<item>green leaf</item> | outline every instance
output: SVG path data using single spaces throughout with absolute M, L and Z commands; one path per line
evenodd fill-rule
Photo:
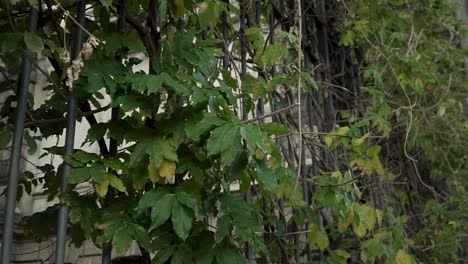
M 29 155 L 33 155 L 36 152 L 37 148 L 37 144 L 35 139 L 28 134 L 30 133 L 25 133 L 25 137 L 28 147 L 28 153 Z
M 101 4 L 105 7 L 107 8 L 111 6 L 112 4 L 112 0 L 100 0 Z
M 130 155 L 129 163 L 129 167 L 135 167 L 143 160 L 146 155 L 148 146 L 149 146 L 149 141 L 143 141 L 139 143 L 138 143 L 134 149 L 131 156 Z
M 230 234 L 231 230 L 231 222 L 229 217 L 225 215 L 218 217 L 216 226 L 215 241 L 217 244 L 223 241 L 224 238 Z
M 263 132 L 253 125 L 248 124 L 242 127 L 241 126 L 240 132 L 243 138 L 246 140 L 248 149 L 250 150 L 250 152 L 254 154 L 258 147 L 264 151 L 269 152 L 270 150 L 270 146 L 267 140 L 266 141 L 266 136 Z
M 103 138 L 108 128 L 108 124 L 103 123 L 99 123 L 91 126 L 91 127 L 88 131 L 87 137 L 87 141 L 91 142 L 91 143 Z
M 177 200 L 182 204 L 193 210 L 195 212 L 197 209 L 197 200 L 185 192 L 179 192 L 177 193 L 176 194 Z
M 175 8 L 175 17 L 176 19 L 181 18 L 184 14 L 186 10 L 185 4 L 184 0 L 174 0 Z
M 326 147 L 331 147 L 331 146 L 333 142 L 333 137 L 329 135 L 326 135 L 324 138 L 325 144 L 328 146 Z
M 175 148 L 168 144 L 168 142 L 160 138 L 155 138 L 149 145 L 146 151 L 147 154 L 150 155 L 150 158 L 154 166 L 159 167 L 163 161 L 164 158 L 168 160 L 176 162 L 178 161 L 177 154 L 175 150 Z
M 173 207 L 178 203 L 175 203 L 175 198 L 174 194 L 167 194 L 160 199 L 156 201 L 155 201 L 151 214 L 152 223 L 150 229 L 150 231 L 160 226 L 166 222 L 169 218 L 173 209 Z
M 133 167 L 130 167 L 128 171 L 128 175 L 131 180 L 132 186 L 134 189 L 139 190 L 143 189 L 148 181 L 149 177 L 148 169 L 149 163 L 149 161 L 147 156 L 145 153 L 145 159 L 143 159 L 140 163 Z
M 128 228 L 122 227 L 121 227 L 116 230 L 113 240 L 113 246 L 116 250 L 118 254 L 123 254 L 127 251 L 131 244 L 133 240 Z
M 74 159 L 84 164 L 89 162 L 92 161 L 97 160 L 100 158 L 99 155 L 98 155 L 94 153 L 90 153 L 80 150 L 78 150 L 72 155 L 73 159 Z
M 343 46 L 350 46 L 354 45 L 355 36 L 355 32 L 351 30 L 349 30 L 342 34 L 342 36 L 340 42 Z
M 323 231 L 320 230 L 316 224 L 312 223 L 309 226 L 307 236 L 307 240 L 311 247 L 315 245 L 317 245 L 321 251 L 323 251 L 329 247 L 329 240 L 327 234 Z
M 377 145 L 375 145 L 371 147 L 367 150 L 367 156 L 369 157 L 373 157 L 377 156 L 380 152 L 381 150 L 381 146 Z
M 99 162 L 95 162 L 97 163 L 93 163 L 89 169 L 89 172 L 94 182 L 100 183 L 103 182 L 106 177 L 107 172 L 105 167 L 103 163 Z
M 258 180 L 268 192 L 275 193 L 278 187 L 278 180 L 276 176 L 272 170 L 268 168 L 264 162 L 263 161 L 259 161 L 258 163 L 257 161 L 257 178 Z
M 234 247 L 231 245 L 224 245 L 217 248 L 216 259 L 217 263 L 228 264 L 237 264 L 248 263 L 247 261 L 239 251 L 239 250 Z
M 346 259 L 351 258 L 352 256 L 351 254 L 346 251 L 338 249 L 338 250 L 333 251 L 333 253 L 337 254 L 337 255 L 342 257 Z
M 250 42 L 253 49 L 258 50 L 262 48 L 263 48 L 265 42 L 264 37 L 264 35 L 262 31 L 259 27 L 250 27 L 245 30 L 245 34 Z M 257 52 L 260 53 L 262 52 Z
M 72 168 L 72 169 L 68 178 L 68 182 L 71 184 L 76 184 L 81 183 L 87 181 L 90 177 L 91 176 L 90 171 L 88 167 L 83 167 L 85 168 Z
M 171 260 L 171 264 L 181 264 L 192 263 L 192 251 L 190 246 L 184 244 L 177 247 L 176 251 L 175 251 Z
M 166 246 L 159 250 L 158 252 L 154 258 L 152 263 L 155 264 L 164 264 L 173 254 L 175 247 L 171 245 L 167 246 Z
M 192 227 L 192 215 L 187 207 L 181 204 L 177 203 L 172 209 L 172 221 L 175 233 L 183 240 L 186 240 L 189 235 L 190 231 Z
M 95 184 L 95 190 L 97 194 L 101 197 L 105 197 L 105 196 L 107 193 L 108 192 L 109 180 L 106 176 L 101 182 Z
M 25 32 L 24 35 L 24 40 L 26 44 L 27 48 L 34 52 L 38 53 L 44 49 L 44 45 L 42 39 L 36 35 L 32 33 L 28 32 Z
M 304 80 L 310 84 L 308 85 L 311 85 L 314 90 L 318 90 L 318 86 L 315 80 L 311 75 L 309 72 L 303 72 L 302 75 Z
M 378 258 L 384 255 L 386 250 L 386 245 L 380 241 L 375 239 L 370 239 L 363 242 L 361 247 L 366 250 L 370 261 L 374 262 L 376 258 Z
M 194 254 L 195 262 L 197 264 L 209 264 L 213 263 L 213 260 L 215 256 L 215 251 L 214 247 L 215 245 L 213 239 L 212 232 L 206 231 L 200 233 L 197 240 L 198 244 L 196 246 L 194 250 Z
M 198 119 L 191 119 L 186 123 L 185 127 L 185 131 L 188 137 L 196 141 L 199 140 L 199 137 L 208 133 L 212 128 L 220 126 L 226 124 L 226 121 L 215 116 L 211 114 L 205 114 L 205 115 L 201 121 Z
M 255 233 L 261 231 L 261 227 L 256 216 L 252 211 L 252 208 L 246 202 L 241 199 L 236 198 L 231 195 L 226 194 L 222 196 L 220 201 L 225 209 L 229 214 L 232 219 L 232 222 L 236 230 L 237 235 L 243 240 L 246 241 L 250 240 L 254 237 Z
M 282 59 L 286 54 L 286 52 L 284 46 L 277 44 L 271 44 L 266 47 L 266 48 L 261 56 L 260 61 L 256 55 L 257 59 L 256 62 L 260 67 L 267 66 L 272 66 L 278 61 Z
M 289 133 L 289 128 L 281 124 L 277 123 L 266 123 L 261 125 L 262 130 L 271 135 L 285 135 Z
M 158 167 L 154 166 L 152 162 L 149 162 L 147 167 L 148 173 L 149 178 L 150 180 L 153 184 L 153 186 L 160 180 L 159 169 Z
M 221 162 L 224 164 L 228 164 L 232 162 L 236 157 L 238 153 L 241 149 L 241 141 L 239 127 L 234 124 L 228 123 L 213 130 L 211 135 L 207 143 L 207 148 L 208 156 L 212 156 L 217 154 L 221 154 Z
M 126 188 L 121 179 L 114 175 L 114 174 L 109 173 L 108 172 L 107 177 L 111 186 L 121 192 L 128 194 Z
M 399 249 L 396 255 L 395 262 L 397 264 L 411 264 L 415 263 L 415 262 L 411 255 L 410 255 L 403 250 Z
M 176 79 L 166 73 L 162 73 L 162 74 L 164 77 L 164 84 L 178 95 L 186 95 L 188 92 L 189 91 L 185 85 L 184 85 Z
M 158 190 L 153 190 L 145 193 L 140 199 L 137 206 L 136 210 L 140 212 L 152 208 L 156 202 L 160 200 L 161 198 L 167 194 L 168 194 L 168 191 L 164 189 L 156 189 Z
M 64 161 L 69 165 L 72 167 L 83 167 L 86 165 L 82 163 L 71 158 L 71 156 L 63 156 Z M 55 155 L 62 155 L 63 153 L 64 152 L 57 154 Z
M 154 93 L 158 91 L 162 88 L 162 86 L 164 79 L 162 75 L 146 74 L 135 73 L 133 74 L 128 74 L 126 78 L 128 82 L 132 83 L 132 88 L 139 92 L 146 91 L 148 95 L 149 94 Z
M 116 171 L 121 170 L 123 169 L 124 165 L 124 164 L 119 158 L 115 157 L 109 157 L 105 159 L 102 159 L 101 162 L 107 167 L 112 169 Z
M 214 28 L 217 24 L 219 20 L 219 9 L 217 3 L 211 0 L 208 0 L 204 2 L 204 4 L 200 10 L 199 16 L 198 16 L 201 29 L 202 28 Z
M 130 228 L 133 237 L 138 243 L 141 246 L 150 252 L 154 250 L 152 247 L 150 238 L 147 231 L 141 226 L 136 224 L 133 224 L 129 225 L 129 230 Z
M 6 148 L 9 144 L 11 140 L 13 134 L 11 130 L 7 128 L 3 128 L 2 132 L 1 130 L 0 133 L 0 149 L 2 149 Z

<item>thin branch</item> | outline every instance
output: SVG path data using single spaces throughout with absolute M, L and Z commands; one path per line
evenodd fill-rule
M 302 50 L 302 0 L 297 0 L 297 9 L 298 17 L 297 15 L 298 33 L 297 39 L 298 45 L 297 43 L 298 55 L 297 63 L 298 71 L 297 91 L 298 111 L 297 110 L 298 117 L 298 123 L 299 141 L 298 145 L 299 145 L 297 173 L 297 177 L 295 185 L 293 191 L 294 194 L 296 190 L 301 177 L 303 148 L 302 125 L 302 111 L 301 107 L 302 103 L 302 58 L 303 55 Z
M 295 104 L 293 104 L 281 109 L 277 110 L 265 115 L 261 116 L 258 117 L 253 119 L 245 120 L 244 123 L 250 123 L 252 122 L 261 120 L 278 114 L 285 111 L 290 110 L 292 108 L 299 106 L 299 104 L 297 103 Z
M 67 18 L 70 18 L 75 24 L 76 25 L 87 34 L 91 37 L 92 37 L 98 41 L 98 42 L 102 42 L 102 40 L 101 40 L 87 30 L 77 21 L 76 20 L 72 15 L 70 15 L 69 11 L 63 8 L 60 3 L 57 2 L 57 0 L 54 0 L 54 1 L 61 10 L 63 11 Z
M 26 122 L 25 125 L 25 127 L 29 127 L 47 124 L 65 122 L 66 120 L 66 118 L 57 118 L 53 119 L 48 119 L 38 120 L 30 122 Z M 78 115 L 84 117 L 92 115 L 96 113 L 102 112 L 107 110 L 112 106 L 108 105 L 94 110 L 83 112 L 82 112 Z
M 346 181 L 341 183 L 335 184 L 331 184 L 325 185 L 317 183 L 317 182 L 310 179 L 304 178 L 300 178 L 300 180 L 305 181 L 311 183 L 320 187 L 329 188 L 338 187 L 346 185 L 355 181 L 362 177 L 358 176 Z

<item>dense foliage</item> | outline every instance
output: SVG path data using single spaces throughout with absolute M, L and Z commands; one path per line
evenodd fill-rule
M 37 167 L 37 172 L 24 172 L 18 196 L 38 185 L 51 200 L 58 197 L 70 207 L 69 220 L 72 243 L 78 245 L 90 239 L 99 247 L 110 241 L 119 254 L 124 254 L 135 240 L 145 257 L 154 252 L 153 263 L 244 263 L 254 259 L 263 263 L 417 263 L 458 263 L 466 254 L 468 213 L 466 187 L 468 174 L 467 161 L 468 127 L 466 110 L 465 51 L 460 48 L 460 23 L 452 14 L 457 7 L 438 0 L 410 1 L 226 1 L 164 0 L 92 1 L 88 3 L 83 46 L 79 57 L 70 59 L 74 33 L 77 29 L 75 0 L 25 1 L 2 1 L 0 12 L 0 60 L 2 96 L 8 94 L 1 110 L 0 148 L 8 148 L 15 117 L 15 96 L 22 49 L 26 46 L 47 62 L 40 64 L 32 57 L 38 74 L 46 74 L 47 86 L 34 88 L 49 92 L 45 102 L 36 102 L 31 92 L 25 136 L 29 155 L 36 152 L 60 156 L 73 167 L 67 182 L 72 186 L 67 193 L 59 193 L 60 168 L 49 164 Z M 37 141 L 63 135 L 69 93 L 79 97 L 79 120 L 90 124 L 86 140 L 77 144 L 99 144 L 100 153 L 90 153 L 77 149 L 72 156 L 63 156 L 63 146 L 37 150 Z M 53 234 L 56 205 L 25 220 L 24 224 L 38 239 Z M 31 5 L 40 10 L 37 34 L 26 33 L 27 12 Z M 112 110 L 112 119 L 98 123 L 94 114 Z M 79 193 L 73 188 L 81 184 L 91 186 L 91 192 Z

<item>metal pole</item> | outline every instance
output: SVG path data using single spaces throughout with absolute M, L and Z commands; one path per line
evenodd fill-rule
M 247 64 L 246 60 L 247 52 L 247 48 L 244 43 L 245 39 L 245 18 L 246 20 L 245 2 L 241 1 L 239 2 L 240 8 L 240 26 L 239 33 L 241 40 L 241 74 L 240 78 L 243 80 L 245 78 L 247 71 Z M 252 249 L 250 244 L 252 243 L 246 242 L 245 247 L 245 256 L 249 262 L 253 259 Z M 248 117 L 248 114 L 246 110 L 245 103 L 243 99 L 241 99 L 241 119 L 245 121 Z M 244 198 L 248 204 L 249 200 L 250 202 L 251 196 L 251 192 L 250 187 Z M 245 142 L 243 142 L 244 147 L 245 149 Z
M 63 264 L 65 257 L 65 250 L 68 216 L 68 206 L 61 204 L 59 210 L 57 232 L 56 249 L 55 264 Z M 68 108 L 67 123 L 65 143 L 64 151 L 64 155 L 71 155 L 73 152 L 77 111 L 77 98 L 70 92 L 68 103 Z M 72 54 L 72 60 L 78 57 L 81 51 L 83 31 L 81 27 L 77 27 L 75 32 L 74 43 Z M 66 192 L 68 186 L 67 179 L 72 167 L 66 163 L 64 163 L 60 181 L 61 181 L 61 191 Z M 84 26 L 86 1 L 85 0 L 81 0 L 78 6 L 77 15 L 77 21 L 82 26 Z
M 228 18 L 226 12 L 224 12 L 221 14 L 222 26 L 223 32 L 222 32 L 224 44 L 224 50 L 223 48 L 224 53 L 223 58 L 223 66 L 226 70 L 228 68 L 229 64 L 229 53 L 228 55 L 229 50 L 228 49 L 229 45 L 228 41 L 229 35 L 229 31 Z M 228 4 L 229 4 L 229 0 L 224 0 L 222 1 Z
M 126 0 L 119 0 L 117 28 L 119 33 L 124 33 L 125 14 L 125 10 Z M 113 246 L 111 241 L 103 243 L 102 264 L 111 264 L 112 254 L 112 250 Z M 115 156 L 117 153 L 117 147 L 118 149 L 117 142 L 111 138 L 109 144 L 109 152 L 110 156 Z M 111 114 L 111 121 L 117 121 L 119 114 L 119 107 L 113 107 Z M 121 60 L 122 58 L 121 56 L 117 57 Z
M 31 59 L 33 54 L 27 47 L 23 51 L 23 60 L 20 83 L 19 84 L 17 94 L 18 98 L 17 105 L 17 113 L 15 121 L 15 125 L 9 169 L 7 191 L 7 198 L 5 212 L 5 219 L 3 231 L 2 250 L 2 259 L 1 263 L 10 263 L 12 243 L 13 243 L 14 218 L 16 203 L 17 189 L 19 177 L 19 168 L 22 149 L 22 145 L 26 112 L 27 108 L 27 96 L 29 88 L 31 69 L 32 71 L 32 64 Z M 28 27 L 28 31 L 33 34 L 36 31 L 38 18 L 38 9 L 31 8 L 29 15 Z

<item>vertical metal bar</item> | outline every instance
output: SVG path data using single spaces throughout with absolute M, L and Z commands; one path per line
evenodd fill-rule
M 222 35 L 223 33 L 224 49 L 223 62 L 223 66 L 226 70 L 229 66 L 229 53 L 228 55 L 229 49 L 228 51 L 229 45 L 229 41 L 228 43 L 229 35 L 229 31 L 228 18 L 226 12 L 223 12 L 221 16 L 223 29 Z M 229 0 L 223 0 L 225 3 L 229 3 Z
M 119 33 L 124 33 L 125 14 L 125 10 L 126 0 L 119 0 L 118 12 L 117 29 Z M 102 254 L 102 264 L 111 264 L 112 254 L 112 250 L 113 246 L 111 241 L 103 243 Z M 111 136 L 109 144 L 109 152 L 110 156 L 115 156 L 117 153 L 117 142 Z M 111 121 L 117 121 L 119 114 L 119 107 L 113 107 L 111 114 Z M 123 58 L 119 55 L 118 58 L 120 60 Z
M 65 257 L 65 250 L 68 216 L 68 206 L 61 204 L 59 208 L 59 213 L 57 227 L 56 253 L 55 260 L 55 264 L 63 264 Z M 68 103 L 67 125 L 66 130 L 65 140 L 64 155 L 69 155 L 73 154 L 77 111 L 77 98 L 70 92 Z M 82 43 L 83 30 L 77 26 L 74 38 L 74 44 L 72 52 L 72 59 L 77 58 L 80 54 Z M 72 167 L 66 163 L 64 163 L 60 181 L 61 181 L 61 192 L 66 192 L 68 188 L 67 179 Z M 81 0 L 78 5 L 77 14 L 77 20 L 80 25 L 84 27 L 86 0 Z
M 247 65 L 246 60 L 247 52 L 247 48 L 244 43 L 245 41 L 245 31 L 246 23 L 245 25 L 246 14 L 245 5 L 244 1 L 240 1 L 240 24 L 239 35 L 241 39 L 241 78 L 243 79 L 246 75 Z M 248 118 L 244 116 L 243 116 L 243 118 Z
M 302 166 L 301 170 L 302 174 L 301 176 L 304 180 L 305 179 L 309 176 L 307 174 L 306 155 L 305 148 L 302 148 L 302 153 L 301 158 L 302 156 L 301 166 Z M 309 205 L 311 201 L 310 200 L 310 187 L 307 181 L 305 180 L 303 182 L 303 195 L 305 202 Z M 305 261 L 309 261 L 311 258 L 311 252 L 310 247 L 308 243 L 306 243 L 305 250 L 306 255 L 305 256 Z M 306 18 L 303 14 L 300 19 L 299 23 L 302 23 L 302 28 L 306 28 L 305 34 L 307 37 Z M 304 54 L 305 48 L 304 39 L 301 44 L 302 54 Z M 304 230 L 306 231 L 309 225 L 309 220 L 307 219 L 306 218 Z M 305 60 L 304 63 L 305 69 L 307 70 L 309 65 L 308 64 L 307 60 Z M 301 9 L 303 10 L 307 10 L 305 6 L 302 6 Z M 304 2 L 300 0 L 300 5 L 304 4 Z M 301 120 L 299 120 L 299 122 L 304 122 Z M 309 152 L 312 154 L 312 151 Z M 312 156 L 311 154 L 311 158 L 312 160 Z M 307 234 L 307 232 L 304 233 Z
M 246 14 L 245 5 L 245 1 L 239 1 L 240 9 L 240 24 L 239 33 L 241 44 L 241 80 L 246 76 L 247 66 L 246 60 L 247 52 L 247 48 L 244 43 L 245 39 L 245 29 L 246 25 L 245 24 Z M 248 241 L 245 246 L 245 256 L 250 262 L 252 259 L 252 253 L 251 246 Z M 246 120 L 248 116 L 245 105 L 243 101 L 241 101 L 241 119 Z M 244 199 L 248 202 L 250 200 L 251 192 L 250 187 Z
M 2 248 L 2 259 L 1 263 L 10 263 L 13 240 L 14 222 L 14 218 L 16 203 L 17 190 L 19 178 L 19 170 L 23 139 L 25 118 L 27 109 L 27 96 L 29 88 L 31 70 L 32 70 L 32 53 L 27 47 L 23 51 L 23 60 L 20 83 L 19 84 L 17 94 L 18 98 L 17 105 L 17 114 L 15 120 L 15 125 L 9 169 L 7 191 L 7 198 L 5 212 L 5 219 L 3 231 Z M 38 18 L 38 10 L 33 8 L 29 11 L 28 31 L 33 34 L 36 31 Z

